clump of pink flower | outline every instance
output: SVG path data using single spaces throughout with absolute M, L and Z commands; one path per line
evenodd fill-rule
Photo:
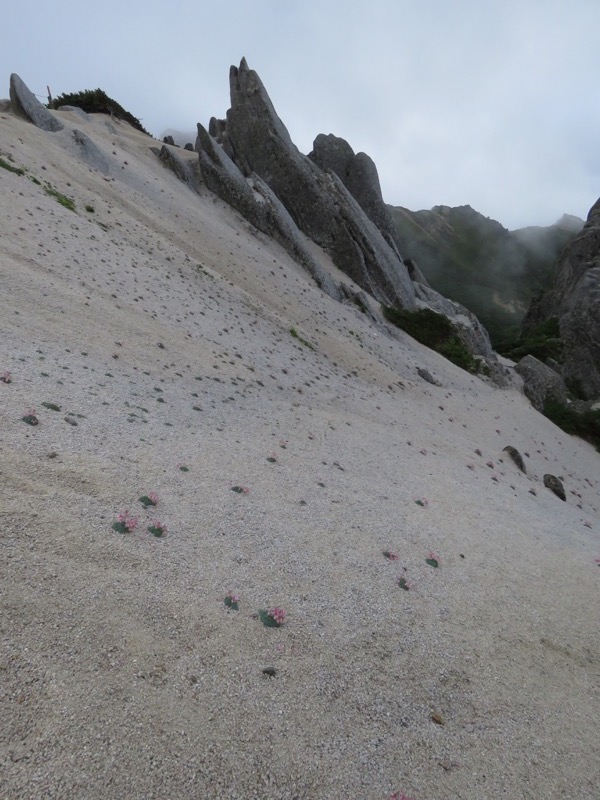
M 283 625 L 286 614 L 285 610 L 280 607 L 276 607 L 269 609 L 268 614 L 278 625 Z
M 155 536 L 159 538 L 165 535 L 167 531 L 167 525 L 157 520 L 155 520 L 147 528 L 148 532 Z
M 6 384 L 10 384 L 12 381 L 12 377 L 10 372 L 8 371 L 3 371 L 1 375 L 0 376 L 0 382 L 2 382 Z
M 149 492 L 148 496 L 152 504 L 152 505 L 156 506 L 157 505 L 159 501 L 158 494 L 155 492 Z
M 130 532 L 134 530 L 137 526 L 139 521 L 138 517 L 132 516 L 127 509 L 117 515 L 117 523 L 121 525 L 125 531 Z
M 420 506 L 425 508 L 429 506 L 429 501 L 424 497 L 420 497 L 415 500 L 415 503 Z
M 224 602 L 227 607 L 237 611 L 239 608 L 240 595 L 236 594 L 230 590 L 224 598 Z
M 399 555 L 396 553 L 392 551 L 388 550 L 384 550 L 383 553 L 384 557 L 388 559 L 388 560 L 395 561 L 399 559 Z

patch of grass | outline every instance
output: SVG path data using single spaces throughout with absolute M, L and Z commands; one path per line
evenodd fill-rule
M 416 340 L 439 353 L 456 365 L 467 371 L 475 374 L 479 372 L 480 368 L 479 362 L 473 357 L 457 334 L 452 324 L 448 318 L 429 309 L 422 309 L 411 312 L 383 305 L 383 312 L 386 319 L 406 332 Z
M 291 336 L 296 339 L 302 344 L 310 349 L 314 351 L 315 349 L 314 345 L 313 345 L 305 339 L 299 335 L 295 327 L 291 327 L 289 331 Z
M 25 175 L 25 170 L 21 168 L 13 166 L 13 165 L 6 161 L 0 156 L 0 167 L 8 171 L 21 176 Z
M 548 397 L 544 403 L 543 414 L 564 431 L 572 435 L 576 435 L 592 444 L 600 451 L 600 410 L 589 409 L 581 412 L 561 402 L 553 397 Z
M 87 204 L 85 206 L 85 210 L 90 213 L 94 213 L 95 211 L 95 209 L 93 205 Z
M 54 403 L 50 402 L 42 402 L 42 406 L 49 410 L 52 410 L 56 412 L 60 412 L 62 408 L 58 405 Z
M 44 191 L 50 196 L 54 197 L 62 206 L 72 211 L 75 211 L 75 203 L 73 199 L 66 196 L 56 190 L 48 182 L 44 187 Z

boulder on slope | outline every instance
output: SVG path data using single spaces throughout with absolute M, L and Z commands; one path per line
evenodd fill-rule
M 52 132 L 63 130 L 63 125 L 48 109 L 43 106 L 18 75 L 14 73 L 10 77 L 10 96 L 13 112 L 25 118 L 41 129 Z

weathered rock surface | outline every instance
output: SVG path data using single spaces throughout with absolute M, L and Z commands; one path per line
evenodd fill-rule
M 436 312 L 445 316 L 451 321 L 457 334 L 471 353 L 489 358 L 495 358 L 488 334 L 475 315 L 462 305 L 443 296 L 426 284 L 422 284 L 415 281 L 414 283 L 417 308 L 429 308 Z
M 422 379 L 429 383 L 438 387 L 442 385 L 440 382 L 435 379 L 427 369 L 419 367 L 417 367 L 417 372 Z
M 181 157 L 175 150 L 163 145 L 161 149 L 155 148 L 151 148 L 164 164 L 172 170 L 180 180 L 187 184 L 198 193 L 203 184 L 202 175 L 198 166 L 195 167 L 190 161 Z
M 562 373 L 568 385 L 576 385 L 580 393 L 589 400 L 600 399 L 600 199 L 591 209 L 583 230 L 564 251 L 557 264 L 554 283 L 550 291 L 532 303 L 524 324 L 525 332 L 529 331 L 541 322 L 552 317 L 557 317 L 559 321 L 560 337 L 563 343 L 563 356 Z
M 220 145 L 202 125 L 198 124 L 198 136 L 196 144 L 201 172 L 207 187 L 239 212 L 259 230 L 272 236 L 297 260 L 306 268 L 320 287 L 336 299 L 340 298 L 339 290 L 311 253 L 301 233 L 285 207 L 266 183 L 255 173 L 246 178 Z
M 533 356 L 527 355 L 516 364 L 515 369 L 524 380 L 524 392 L 535 408 L 543 413 L 545 401 L 549 398 L 553 398 L 563 403 L 567 403 L 567 393 L 565 385 L 560 375 Z
M 545 487 L 552 491 L 557 497 L 566 503 L 566 495 L 564 487 L 562 481 L 557 477 L 548 473 L 543 476 L 543 482 Z
M 319 134 L 314 141 L 312 152 L 307 155 L 322 171 L 332 170 L 338 176 L 369 218 L 376 226 L 393 249 L 398 252 L 397 242 L 394 237 L 394 225 L 389 211 L 383 200 L 377 168 L 372 159 L 363 152 L 355 153 L 347 141 L 332 134 Z
M 83 109 L 76 106 L 68 105 L 64 105 L 59 108 L 58 112 L 68 112 L 76 115 L 87 122 L 90 118 L 90 115 L 85 111 Z
M 336 265 L 364 289 L 382 302 L 408 309 L 414 308 L 414 288 L 400 259 L 336 174 L 331 171 L 325 172 L 298 151 L 284 125 L 277 115 L 270 99 L 257 73 L 249 68 L 244 58 L 239 68 L 231 67 L 230 75 L 231 107 L 227 113 L 227 122 L 211 120 L 211 128 L 226 152 L 247 177 L 253 172 L 261 177 L 283 204 L 299 229 L 329 254 Z
M 495 383 L 506 384 L 506 370 L 498 365 L 486 330 L 471 311 L 434 291 L 415 264 L 404 265 L 394 237 L 394 224 L 382 197 L 377 170 L 372 160 L 364 153 L 356 154 L 345 140 L 332 135 L 318 135 L 309 157 L 300 153 L 277 114 L 259 77 L 243 59 L 239 68 L 230 67 L 231 106 L 225 120 L 212 117 L 207 131 L 199 124 L 196 147 L 206 186 L 235 208 L 259 229 L 272 235 L 307 268 L 321 286 L 332 295 L 356 302 L 356 297 L 348 298 L 347 287 L 336 287 L 306 246 L 306 237 L 328 254 L 335 265 L 367 293 L 381 303 L 406 310 L 427 307 L 448 317 L 468 350 L 488 362 L 487 373 Z
M 47 109 L 43 106 L 18 75 L 14 73 L 10 77 L 10 98 L 13 111 L 27 119 L 39 128 L 47 131 L 54 132 L 62 130 L 64 125 Z
M 104 175 L 108 175 L 109 171 L 109 160 L 95 143 L 84 133 L 78 129 L 74 129 L 69 131 L 65 130 L 61 135 L 61 140 L 65 142 L 65 146 L 77 157 L 84 161 L 90 166 L 99 171 Z
M 509 445 L 503 448 L 503 452 L 506 452 L 521 472 L 526 473 L 526 469 L 524 461 L 520 453 L 517 449 Z

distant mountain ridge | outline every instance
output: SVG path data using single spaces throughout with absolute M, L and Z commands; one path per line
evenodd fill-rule
M 554 225 L 543 227 L 534 226 L 510 231 L 494 220 L 484 216 L 469 206 L 450 207 L 439 205 L 430 210 L 412 211 L 403 207 L 388 206 L 395 226 L 396 238 L 404 258 L 415 262 L 432 286 L 442 294 L 463 304 L 477 316 L 489 331 L 495 348 L 500 348 L 518 335 L 519 327 L 532 299 L 550 288 L 556 263 L 563 249 L 583 227 L 583 220 L 566 214 Z

